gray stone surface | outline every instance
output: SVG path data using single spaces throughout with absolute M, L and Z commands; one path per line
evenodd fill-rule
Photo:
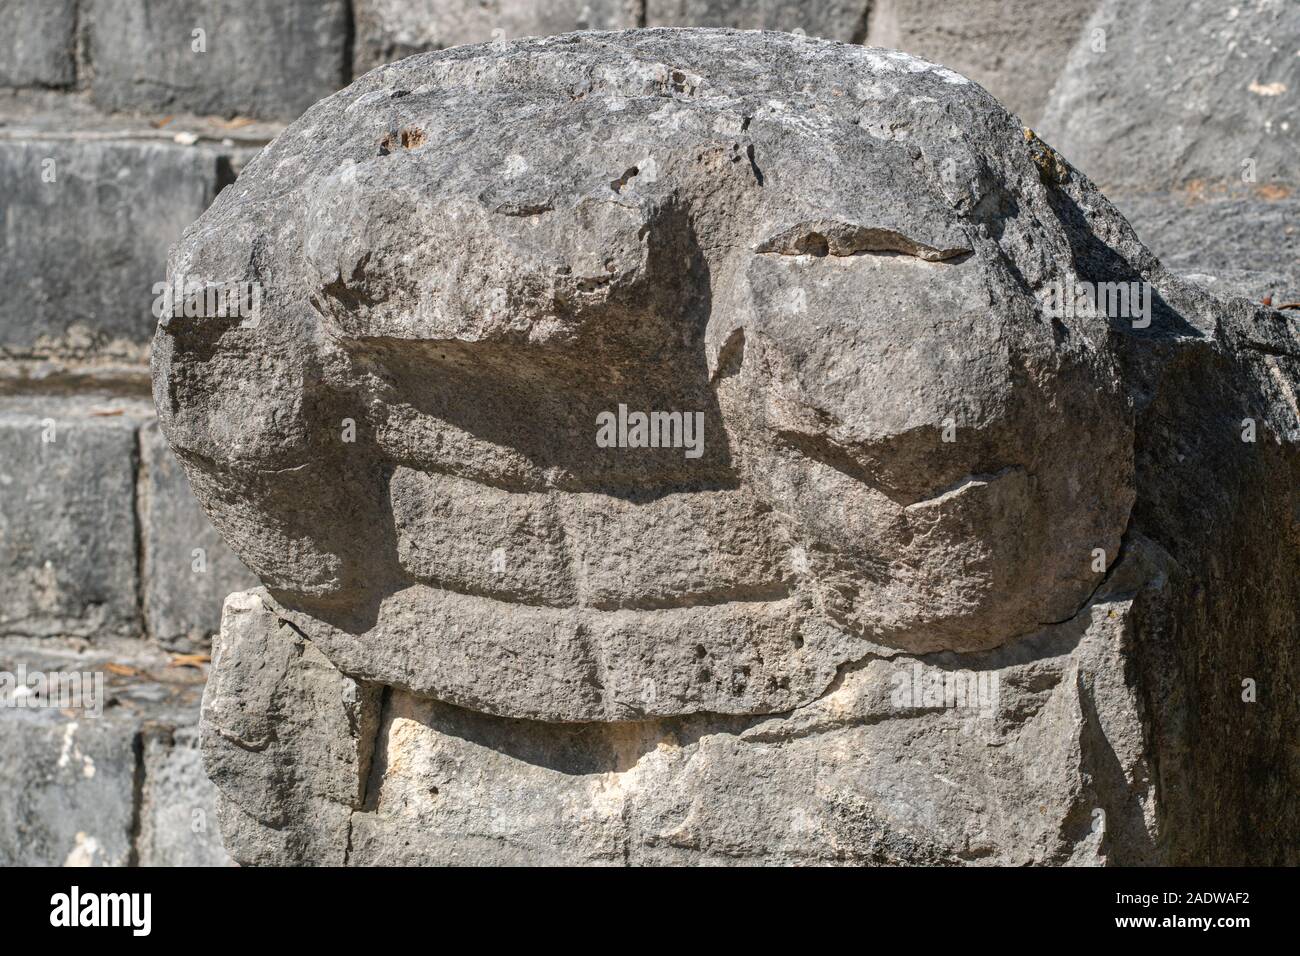
M 1254 161 L 1255 184 L 1298 185 L 1296 155 L 1300 140 L 1300 59 L 1295 55 L 1300 34 L 1300 5 L 1268 2 L 1228 4 L 1207 0 L 1151 0 L 1143 3 L 1103 0 L 1078 42 L 1054 90 L 1039 132 L 1107 192 L 1122 193 L 1209 184 L 1242 187 L 1243 162 Z M 1104 52 L 1095 47 L 1094 30 L 1105 37 Z
M 866 0 L 828 0 L 818 3 L 808 3 L 797 0 L 647 0 L 645 8 L 645 25 L 649 27 L 723 27 L 746 30 L 770 30 L 794 32 L 845 42 L 863 42 L 866 33 L 869 4 Z
M 291 119 L 346 81 L 348 73 L 348 4 L 342 0 L 278 0 L 272 3 L 247 0 L 87 0 L 82 14 L 89 37 L 89 57 L 94 71 L 90 84 L 94 100 L 106 110 L 177 111 L 225 115 L 241 114 L 268 119 Z M 204 30 L 204 52 L 194 50 L 194 30 Z
M 203 673 L 190 667 L 169 667 L 167 658 L 132 641 L 103 641 L 91 650 L 74 642 L 0 640 L 0 866 L 229 865 L 215 822 L 215 790 L 202 771 L 194 726 Z M 29 705 L 42 701 L 43 676 L 58 674 L 66 680 L 74 675 L 103 694 L 77 697 L 62 691 L 58 707 Z
M 0 569 L 5 581 L 5 596 L 0 608 L 0 635 L 43 636 L 140 635 L 135 490 L 136 429 L 149 412 L 146 404 L 105 396 L 86 396 L 75 398 L 0 398 Z
M 1145 243 L 1173 270 L 1187 274 L 1218 293 L 1243 295 L 1259 303 L 1270 296 L 1275 306 L 1300 301 L 1300 200 L 1284 193 L 1270 200 L 1261 196 L 1204 198 L 1185 192 L 1125 195 L 1116 202 Z
M 223 847 L 217 819 L 216 791 L 204 771 L 198 727 L 149 724 L 143 730 L 142 758 L 144 765 L 143 783 L 139 791 L 140 811 L 140 831 L 137 845 L 139 866 L 228 866 L 233 864 Z
M 456 49 L 375 71 L 309 111 L 259 156 L 173 250 L 174 273 L 263 281 L 270 322 L 251 329 L 215 317 L 161 324 L 152 352 L 159 420 L 215 524 L 267 588 L 230 597 L 205 698 L 203 740 L 227 846 L 240 862 L 479 862 L 1294 863 L 1300 825 L 1293 732 L 1300 605 L 1300 335 L 1283 314 L 1209 292 L 1163 267 L 1094 186 L 973 83 L 906 55 L 775 34 L 648 30 Z M 598 445 L 597 414 L 617 407 L 701 413 L 703 452 Z M 1060 282 L 1146 284 L 1150 324 L 1117 313 L 1048 315 L 1045 294 Z M 920 692 L 937 673 L 950 695 Z
M 459 45 L 555 34 L 577 30 L 608 30 L 633 27 L 716 27 L 794 32 L 816 37 L 902 50 L 950 67 L 980 82 L 1008 107 L 1031 123 L 1038 121 L 1050 91 L 1097 0 L 1074 0 L 1048 5 L 1022 0 L 875 0 L 826 0 L 812 4 L 799 0 L 648 0 L 642 5 L 624 0 L 572 0 L 543 4 L 496 0 L 359 0 L 354 4 L 357 34 L 355 75 L 413 54 Z
M 954 69 L 984 86 L 1009 110 L 1031 125 L 1039 121 L 1052 89 L 1098 0 L 1057 0 L 1051 3 L 1024 0 L 876 0 L 871 3 L 866 41 L 869 45 L 900 49 Z
M 226 594 L 253 586 L 257 582 L 216 533 L 190 490 L 187 478 L 153 422 L 140 429 L 141 485 L 139 490 L 143 553 L 144 614 L 149 635 L 166 646 L 192 650 L 198 648 L 219 629 L 220 609 Z
M 147 636 L 173 650 L 199 651 L 219 626 L 221 602 L 232 589 L 251 586 L 256 581 L 221 540 L 194 499 L 185 476 L 159 433 L 148 402 L 110 394 L 0 396 L 0 563 L 9 585 L 0 612 L 0 636 Z
M 347 79 L 346 3 L 183 3 L 7 0 L 0 2 L 0 211 L 6 225 L 0 259 L 0 513 L 0 566 L 7 592 L 0 604 L 0 641 L 31 638 L 49 650 L 72 641 L 96 649 L 127 640 L 126 659 L 153 649 L 204 651 L 226 593 L 252 582 L 205 520 L 155 428 L 147 387 L 154 284 L 166 278 L 166 250 L 253 153 L 283 127 L 274 122 L 196 116 L 182 111 L 260 109 L 271 117 L 287 117 Z M 104 765 L 104 785 L 55 799 L 46 792 L 58 783 L 12 771 L 14 784 L 0 799 L 25 814 L 22 826 L 46 835 L 0 854 L 59 865 L 74 850 L 69 838 L 84 830 L 80 857 L 104 863 L 204 862 L 222 853 L 214 824 L 197 836 L 179 807 L 211 806 L 212 789 L 203 776 L 195 740 L 182 729 L 197 720 L 197 697 L 189 713 L 162 718 L 145 700 L 137 720 L 81 724 L 89 748 L 119 753 L 148 737 L 148 761 L 158 778 L 143 812 L 132 790 L 140 781 Z M 58 759 L 63 730 L 54 718 L 29 716 L 16 725 L 33 764 Z M 133 808 L 139 831 L 129 854 L 115 838 L 112 819 Z M 207 27 L 211 60 L 183 59 L 198 21 Z M 206 549 L 207 573 L 191 573 L 194 547 Z M 105 108 L 157 108 L 155 115 L 104 112 Z M 48 419 L 57 440 L 40 443 Z
M 1300 9 L 1293 4 L 1223 4 L 1161 0 L 1138 4 L 1104 1 L 1085 27 L 1056 86 L 1039 132 L 1067 158 L 1103 187 L 1134 226 L 1139 236 L 1169 267 L 1220 293 L 1244 295 L 1258 302 L 1269 296 L 1276 305 L 1300 300 L 1300 262 L 1296 231 L 1300 166 L 1295 162 L 1298 140 L 1297 88 L 1300 84 Z
M 982 717 L 937 707 L 894 708 L 890 700 L 898 679 L 922 664 L 910 657 L 863 662 L 814 706 L 786 715 L 723 719 L 708 714 L 672 720 L 611 724 L 552 724 L 496 718 L 395 691 L 384 702 L 363 805 L 338 800 L 331 808 L 349 813 L 347 863 L 414 864 L 951 863 L 1145 862 L 1152 856 L 1142 839 L 1155 814 L 1133 693 L 1124 687 L 1118 644 L 1125 637 L 1130 603 L 1107 592 L 1076 621 L 1037 634 L 1015 650 L 964 660 L 1003 687 L 993 713 Z M 218 674 L 234 669 L 245 681 L 277 680 L 275 700 L 315 699 L 318 676 L 309 685 L 290 671 L 264 666 L 267 640 L 291 646 L 301 641 L 251 594 L 231 596 L 234 613 L 254 616 L 222 635 Z M 249 776 L 249 763 L 272 765 L 290 754 L 369 743 L 364 724 L 327 734 L 315 720 L 281 722 L 274 754 L 257 750 L 254 737 L 209 732 L 210 763 L 219 782 Z M 251 862 L 284 864 L 303 860 L 299 842 L 327 836 L 315 815 L 296 810 L 288 828 L 240 834 L 233 846 Z M 213 682 L 205 699 L 209 712 L 265 699 L 240 682 L 230 691 Z M 222 823 L 252 804 L 251 796 L 225 790 Z M 1119 772 L 1094 780 L 1091 768 L 1107 758 L 1119 760 Z M 1003 814 L 996 808 L 1012 801 L 1033 802 L 1038 812 Z M 905 753 L 913 759 L 864 759 L 864 755 Z M 1105 826 L 1094 819 L 1094 808 L 1114 813 Z
M 0 86 L 26 86 L 61 87 L 70 85 L 75 79 L 74 50 L 77 0 L 0 0 L 0 24 L 4 25 L 0 38 Z
M 0 765 L 5 771 L 0 778 L 0 864 L 7 866 L 63 865 L 100 866 L 125 866 L 131 862 L 135 760 L 132 731 L 111 718 L 95 720 L 64 716 L 57 711 L 0 711 Z
M 226 601 L 220 634 L 213 647 L 214 669 L 203 694 L 202 727 L 205 763 L 212 778 L 222 784 L 217 806 L 220 830 L 236 861 L 245 864 L 275 865 L 308 860 L 325 866 L 345 863 L 352 813 L 362 805 L 379 710 L 380 691 L 341 675 L 317 649 L 288 624 L 269 613 L 259 592 L 236 592 Z
M 152 324 L 153 285 L 164 280 L 167 248 L 206 207 L 223 183 L 224 149 L 217 147 L 106 140 L 78 140 L 50 137 L 18 140 L 0 139 L 0 212 L 6 224 L 0 261 L 0 282 L 6 290 L 0 301 L 0 359 L 58 358 L 68 361 L 145 361 Z M 53 181 L 44 181 L 47 170 L 52 171 Z
M 542 36 L 581 30 L 612 30 L 638 27 L 640 0 L 552 0 L 544 4 L 523 0 L 353 0 L 355 22 L 354 71 L 356 76 L 380 65 L 418 53 L 454 46 L 514 39 L 525 36 Z

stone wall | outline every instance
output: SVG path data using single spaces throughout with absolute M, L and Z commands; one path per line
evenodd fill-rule
M 226 593 L 256 581 L 211 528 L 159 431 L 149 389 L 148 356 L 154 325 L 155 283 L 165 280 L 167 249 L 286 121 L 349 79 L 347 3 L 159 2 L 144 0 L 2 0 L 0 18 L 0 203 L 6 228 L 0 264 L 0 570 L 8 586 L 0 610 L 0 670 L 9 675 L 62 672 L 105 679 L 104 696 L 90 709 L 18 706 L 36 698 L 15 678 L 5 684 L 0 717 L 0 863 L 114 865 L 219 864 L 227 861 L 211 812 L 213 793 L 202 770 L 194 729 L 209 643 Z

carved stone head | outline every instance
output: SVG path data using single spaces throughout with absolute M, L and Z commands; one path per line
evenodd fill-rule
M 256 324 L 216 316 L 169 320 L 155 342 L 155 390 L 164 427 L 219 530 L 267 584 L 287 619 L 315 618 L 314 641 L 346 672 L 498 715 L 600 721 L 692 713 L 754 714 L 787 711 L 820 696 L 843 666 L 873 653 L 990 649 L 1076 613 L 1115 558 L 1134 498 L 1131 415 L 1107 318 L 1048 316 L 1040 291 L 1087 275 L 1043 177 L 1067 175 L 987 93 L 953 73 L 901 54 L 843 47 L 823 64 L 799 37 L 765 37 L 760 60 L 744 34 L 718 32 L 708 44 L 680 44 L 668 30 L 465 48 L 383 67 L 313 108 L 264 151 L 187 234 L 170 261 L 174 280 L 258 283 L 263 311 Z

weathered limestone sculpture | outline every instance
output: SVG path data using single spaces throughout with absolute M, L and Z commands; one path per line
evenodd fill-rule
M 902 54 L 780 34 L 657 30 L 463 47 L 382 67 L 313 107 L 258 157 L 188 232 L 170 259 L 173 280 L 260 285 L 258 322 L 211 315 L 164 322 L 154 344 L 154 392 L 163 427 L 214 523 L 266 588 L 230 596 L 204 703 L 205 752 L 229 852 L 244 863 L 555 862 L 1295 862 L 1300 851 L 1296 742 L 1300 547 L 1300 339 L 1279 312 L 1213 296 L 1165 271 L 1090 183 L 962 76 Z M 1100 309 L 1048 308 L 1049 291 L 1111 291 Z

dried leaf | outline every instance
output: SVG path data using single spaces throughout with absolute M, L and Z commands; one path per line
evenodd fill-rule
M 211 659 L 209 655 L 205 654 L 196 653 L 194 654 L 181 654 L 173 655 L 167 667 L 193 667 L 197 668 L 204 664 L 209 663 Z

